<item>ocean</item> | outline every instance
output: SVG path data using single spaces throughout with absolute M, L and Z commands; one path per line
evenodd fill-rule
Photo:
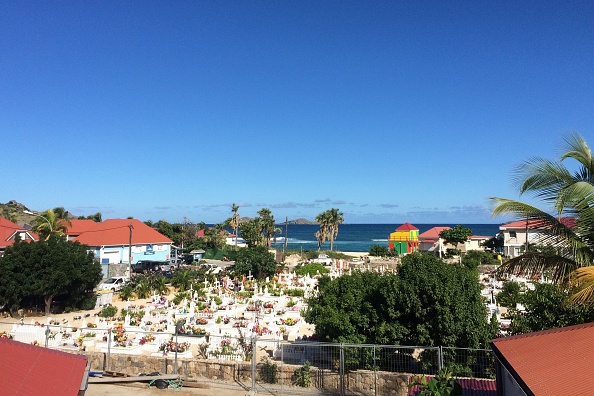
M 402 224 L 340 224 L 338 235 L 334 242 L 334 250 L 346 252 L 368 252 L 371 246 L 376 244 L 379 245 L 387 246 L 387 240 L 390 233 Z M 288 234 L 287 243 L 287 250 L 317 250 L 317 241 L 314 234 L 319 230 L 319 225 L 293 225 L 289 224 L 286 236 L 284 223 L 276 225 L 282 230 L 277 236 L 276 242 L 272 246 L 282 250 L 285 238 Z M 473 230 L 473 235 L 486 236 L 495 236 L 499 231 L 499 224 L 464 224 L 463 226 Z M 456 224 L 412 224 L 419 229 L 419 234 L 437 226 L 448 226 L 453 228 Z M 330 250 L 330 243 L 326 242 L 321 249 L 326 250 Z

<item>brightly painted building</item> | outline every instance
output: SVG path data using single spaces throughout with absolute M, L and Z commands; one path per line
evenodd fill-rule
M 417 251 L 419 246 L 419 229 L 408 222 L 395 229 L 395 232 L 391 233 L 388 239 L 388 245 L 391 252 L 395 254 L 409 254 Z

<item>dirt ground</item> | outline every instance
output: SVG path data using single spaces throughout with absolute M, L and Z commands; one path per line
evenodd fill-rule
M 166 389 L 161 390 L 153 386 L 149 388 L 146 383 L 107 384 L 90 383 L 84 396 L 112 396 L 137 395 L 154 396 L 158 395 L 163 396 L 169 395 L 192 396 L 196 395 L 209 396 L 242 396 L 251 395 L 250 391 L 242 389 L 238 386 L 226 386 L 214 384 L 196 384 L 197 388 L 191 387 L 184 387 L 180 390 Z

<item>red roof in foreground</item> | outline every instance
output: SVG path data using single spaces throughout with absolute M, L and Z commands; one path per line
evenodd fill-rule
M 592 394 L 592 378 L 594 378 L 594 366 L 593 362 L 594 350 L 594 322 L 585 324 L 565 327 L 503 338 L 492 341 L 491 345 L 498 359 L 513 375 L 518 383 L 526 387 L 535 395 L 582 395 Z
M 396 231 L 406 231 L 417 230 L 418 232 L 418 228 L 417 228 L 413 225 L 407 222 L 405 223 L 397 228 L 396 227 Z
M 87 357 L 63 352 L 19 342 L 5 338 L 0 338 L 0 382 L 0 393 L 4 395 L 18 396 L 41 395 L 77 395 L 81 385 L 87 363 Z
M 172 243 L 173 241 L 137 219 L 109 219 L 96 224 L 73 240 L 89 246 L 102 246 L 125 245 L 129 245 L 130 232 L 129 225 L 132 224 L 132 245 L 166 243 Z

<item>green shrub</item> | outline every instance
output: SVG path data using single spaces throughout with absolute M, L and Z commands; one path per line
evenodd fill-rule
M 99 316 L 102 317 L 108 318 L 115 317 L 118 311 L 118 309 L 117 307 L 112 305 L 109 305 L 105 307 L 100 311 Z
M 312 383 L 311 376 L 311 370 L 309 361 L 305 361 L 304 365 L 300 369 L 295 370 L 293 380 L 293 384 L 302 387 L 310 387 Z
M 271 384 L 275 384 L 278 382 L 277 373 L 277 365 L 269 360 L 267 356 L 262 359 L 262 364 L 259 369 L 260 375 L 261 380 L 267 383 Z

